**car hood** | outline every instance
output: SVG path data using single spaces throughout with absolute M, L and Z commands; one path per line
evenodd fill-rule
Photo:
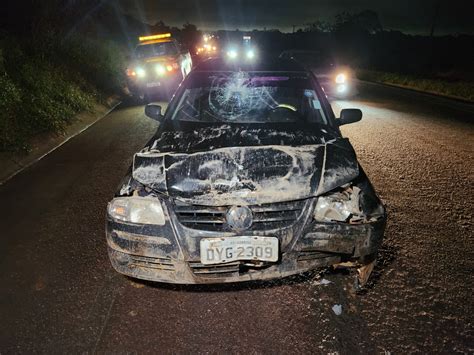
M 133 179 L 159 193 L 193 204 L 214 206 L 237 205 L 250 205 L 302 199 L 323 194 L 356 178 L 360 172 L 354 151 L 348 140 L 344 138 L 337 138 L 327 142 L 320 141 L 315 144 L 306 144 L 297 146 L 283 145 L 237 146 L 223 146 L 215 149 L 208 144 L 208 150 L 186 153 L 175 151 L 158 151 L 158 146 L 170 148 L 163 137 L 158 143 L 154 143 L 151 149 L 147 149 L 135 155 L 132 170 Z M 196 147 L 196 143 L 178 140 L 174 143 L 175 148 L 185 148 L 190 144 Z
M 155 56 L 132 60 L 129 66 L 134 67 L 146 65 L 152 65 L 158 63 L 168 63 L 176 61 L 177 57 L 177 55 L 164 55 L 160 56 Z
M 160 56 L 148 57 L 143 59 L 143 62 L 148 63 L 154 63 L 169 62 L 175 60 L 177 60 L 176 59 L 178 55 L 162 55 Z
M 155 152 L 190 153 L 208 151 L 225 147 L 244 147 L 249 146 L 286 145 L 290 146 L 322 144 L 340 137 L 330 127 L 314 124 L 293 124 L 283 123 L 261 124 L 216 124 L 181 121 L 177 123 L 167 123 L 167 127 L 149 143 L 149 150 Z

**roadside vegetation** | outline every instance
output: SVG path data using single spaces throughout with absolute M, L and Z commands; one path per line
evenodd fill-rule
M 426 78 L 413 75 L 385 72 L 366 70 L 358 70 L 356 73 L 358 79 L 374 82 L 395 85 L 420 91 L 462 99 L 474 102 L 474 82 L 455 80 L 456 79 L 433 78 Z
M 46 36 L 23 39 L 9 35 L 0 36 L 0 119 L 0 151 L 27 151 L 29 138 L 43 132 L 61 132 L 77 113 L 91 109 L 96 102 L 102 100 L 108 95 L 119 90 L 123 85 L 123 60 L 121 50 L 111 42 L 106 43 L 76 35 L 67 39 L 57 36 Z
M 125 61 L 122 49 L 133 48 L 137 36 L 147 33 L 171 32 L 186 47 L 193 51 L 202 34 L 193 24 L 187 23 L 181 28 L 168 26 L 162 20 L 150 25 L 121 12 L 117 2 L 97 0 L 68 1 L 62 0 L 25 0 L 21 1 L 8 1 L 7 11 L 0 11 L 0 134 L 0 151 L 27 151 L 29 138 L 43 132 L 61 132 L 77 113 L 91 108 L 94 103 L 123 88 Z M 283 33 L 277 29 L 251 31 L 252 41 L 259 47 L 259 52 L 277 56 L 282 52 L 290 49 L 311 51 L 333 60 L 336 64 L 356 68 L 366 68 L 358 72 L 359 79 L 403 86 L 423 91 L 452 96 L 474 101 L 474 73 L 472 69 L 472 56 L 466 55 L 467 49 L 474 47 L 474 35 L 437 35 L 434 24 L 429 35 L 412 35 L 384 28 L 376 12 L 366 10 L 356 13 L 342 13 L 329 20 L 315 19 L 311 22 L 294 28 L 293 33 Z M 240 42 L 244 32 L 222 30 L 215 33 L 225 43 Z M 455 75 L 441 75 L 437 73 L 458 73 Z

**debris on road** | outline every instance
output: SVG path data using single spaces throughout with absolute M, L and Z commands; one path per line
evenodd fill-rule
M 333 312 L 338 316 L 342 314 L 342 305 L 337 304 L 332 307 Z
M 373 260 L 373 261 L 357 269 L 358 274 L 357 279 L 357 283 L 358 287 L 362 287 L 366 285 L 369 278 L 373 270 L 377 260 Z
M 314 280 L 312 283 L 312 285 L 327 285 L 332 283 L 332 281 L 328 280 L 324 278 L 319 280 Z

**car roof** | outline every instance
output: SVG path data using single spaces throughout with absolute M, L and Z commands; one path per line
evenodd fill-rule
M 198 65 L 193 71 L 196 72 L 207 72 L 230 71 L 242 70 L 243 71 L 254 71 L 277 72 L 307 72 L 306 69 L 295 61 L 290 59 L 273 58 L 269 59 L 263 58 L 250 61 L 245 60 L 229 60 L 222 58 L 211 58 Z

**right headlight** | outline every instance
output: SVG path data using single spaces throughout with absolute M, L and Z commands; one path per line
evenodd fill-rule
M 138 77 L 142 78 L 146 76 L 146 70 L 141 67 L 137 67 L 135 70 L 136 73 Z
M 363 216 L 359 206 L 359 198 L 360 188 L 353 186 L 345 189 L 339 192 L 335 192 L 331 194 L 319 197 L 314 212 L 314 219 L 318 221 L 327 222 L 335 221 L 344 222 L 348 221 L 353 216 Z
M 158 64 L 155 68 L 156 71 L 158 75 L 162 75 L 166 74 L 166 69 L 164 65 L 160 64 Z
M 230 49 L 227 51 L 227 55 L 230 59 L 234 59 L 238 57 L 238 51 L 235 49 Z
M 141 224 L 164 225 L 165 223 L 165 215 L 160 201 L 156 198 L 151 198 L 137 197 L 131 196 L 133 197 L 124 197 L 114 198 L 108 205 L 108 214 L 114 219 L 126 222 Z

